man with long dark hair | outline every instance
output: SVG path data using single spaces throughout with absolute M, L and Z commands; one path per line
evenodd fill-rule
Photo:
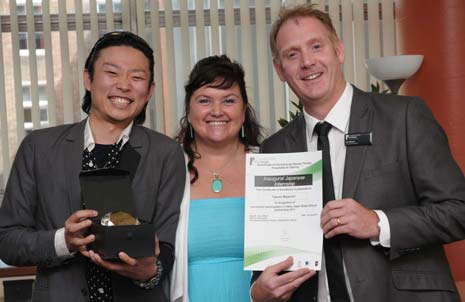
M 0 212 L 0 258 L 9 264 L 17 266 L 34 265 L 38 268 L 33 294 L 33 301 L 55 302 L 72 301 L 167 301 L 161 285 L 171 269 L 174 259 L 174 241 L 185 177 L 185 170 L 182 149 L 174 140 L 141 126 L 145 118 L 145 109 L 154 89 L 153 77 L 153 51 L 143 39 L 130 32 L 112 32 L 106 34 L 96 42 L 86 61 L 84 76 L 85 95 L 82 108 L 90 116 L 81 122 L 35 131 L 25 138 L 18 151 L 11 173 Z M 157 238 L 155 256 L 136 259 L 123 252 L 118 253 L 120 262 L 104 261 L 95 251 L 87 250 L 86 246 L 95 240 L 95 235 L 87 233 L 92 218 L 100 214 L 91 209 L 81 209 L 80 172 L 98 168 L 118 168 L 129 172 L 137 217 L 154 225 Z

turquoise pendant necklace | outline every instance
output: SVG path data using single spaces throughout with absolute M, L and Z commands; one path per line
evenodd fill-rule
M 219 174 L 214 172 L 212 173 L 214 177 L 211 184 L 211 188 L 213 192 L 218 193 L 222 191 L 223 187 L 223 183 L 221 179 Z
M 213 177 L 212 181 L 210 186 L 212 191 L 215 193 L 220 193 L 223 189 L 223 181 L 221 178 L 221 174 L 223 170 L 235 160 L 239 153 L 239 149 L 241 145 L 239 144 L 235 154 L 234 155 L 232 159 L 228 161 L 224 164 L 217 170 L 219 172 L 216 172 L 211 169 L 204 163 L 203 162 L 204 167 L 208 170 Z

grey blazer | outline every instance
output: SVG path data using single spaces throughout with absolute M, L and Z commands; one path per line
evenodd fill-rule
M 367 208 L 383 210 L 388 217 L 391 235 L 391 249 L 372 246 L 368 240 L 355 239 L 349 236 L 341 236 L 343 256 L 355 302 L 374 301 L 381 302 L 404 301 L 414 302 L 437 301 L 460 301 L 443 249 L 442 244 L 465 238 L 465 179 L 450 152 L 446 135 L 422 100 L 411 97 L 366 93 L 354 87 L 349 128 L 349 133 L 373 132 L 373 146 L 347 146 L 343 186 L 343 198 L 353 198 Z M 261 150 L 266 153 L 297 152 L 307 151 L 305 121 L 303 115 L 265 141 Z M 304 286 L 294 293 L 293 302 L 304 301 Z M 260 274 L 255 272 L 254 279 Z
M 23 140 L 16 155 L 0 210 L 0 258 L 9 264 L 17 266 L 37 265 L 38 269 L 33 294 L 33 301 L 56 302 L 81 302 L 88 301 L 84 257 L 76 256 L 69 259 L 57 258 L 54 246 L 54 236 L 57 229 L 63 227 L 66 219 L 74 212 L 81 208 L 81 196 L 78 176 L 81 170 L 85 121 L 78 123 L 34 131 Z M 158 238 L 174 247 L 176 229 L 179 216 L 179 208 L 182 197 L 185 178 L 185 167 L 182 149 L 174 140 L 146 128 L 134 124 L 128 143 L 137 154 L 136 165 L 131 172 L 136 212 L 137 216 L 154 224 Z M 139 289 L 132 284 L 131 280 L 113 274 L 113 288 L 119 292 L 117 301 L 168 301 L 160 287 L 150 291 Z

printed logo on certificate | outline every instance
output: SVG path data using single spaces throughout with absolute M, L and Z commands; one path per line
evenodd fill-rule
M 322 209 L 322 158 L 321 151 L 309 152 L 269 154 L 246 154 L 246 161 L 245 226 L 244 243 L 244 270 L 263 270 L 269 266 L 285 260 L 288 256 L 292 256 L 295 264 L 288 270 L 295 270 L 305 267 L 315 270 L 320 270 L 322 253 L 323 237 L 322 230 L 320 226 L 320 216 Z

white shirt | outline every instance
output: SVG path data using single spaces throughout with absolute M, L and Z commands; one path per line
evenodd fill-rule
M 333 177 L 334 191 L 336 199 L 341 199 L 343 187 L 343 179 L 346 153 L 346 149 L 344 135 L 348 133 L 351 107 L 353 94 L 353 87 L 347 82 L 346 86 L 341 96 L 324 120 L 332 125 L 328 135 L 330 149 L 331 165 Z M 317 151 L 317 141 L 318 137 L 314 130 L 315 125 L 321 121 L 315 118 L 304 111 L 304 116 L 306 125 L 307 141 L 307 147 L 308 151 Z M 385 247 L 390 247 L 390 230 L 388 221 L 384 211 L 375 210 L 380 220 L 380 240 L 370 240 L 372 245 L 376 245 L 380 244 Z M 324 254 L 323 253 L 322 266 L 319 274 L 318 287 L 318 302 L 330 302 L 329 291 L 325 266 Z M 353 297 L 345 266 L 344 264 L 344 273 L 349 294 L 351 301 L 353 301 Z
M 56 253 L 58 257 L 69 257 L 75 254 L 74 253 L 70 253 L 67 247 L 65 237 L 65 231 L 64 227 L 57 230 L 55 234 L 54 241 L 54 245 Z M 89 119 L 87 119 L 84 131 L 84 143 L 83 150 L 87 149 L 88 151 L 92 151 L 95 146 L 95 140 L 93 136 L 89 121 Z M 122 143 L 120 149 L 120 151 L 128 141 L 132 129 L 133 123 L 132 121 L 121 133 L 117 141 L 118 142 L 122 139 Z

